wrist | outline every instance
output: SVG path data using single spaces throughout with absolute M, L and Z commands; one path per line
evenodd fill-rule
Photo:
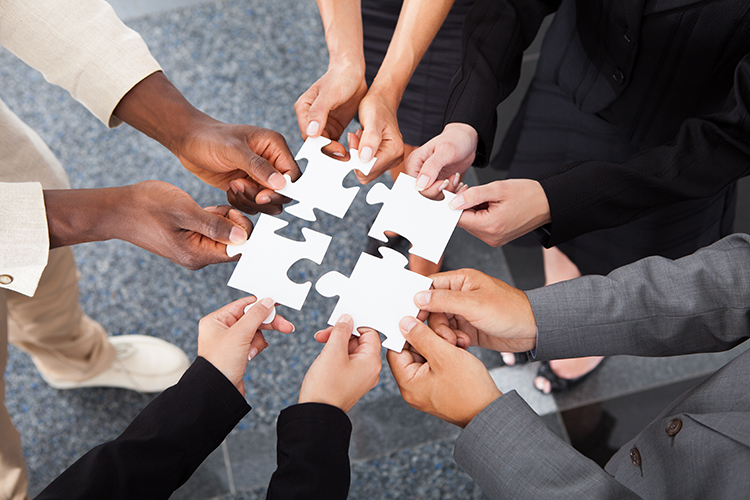
M 123 97 L 113 112 L 116 116 L 136 129 L 155 140 L 177 155 L 183 143 L 197 124 L 212 123 L 216 121 L 190 104 L 162 72 L 156 72 L 141 81 Z
M 373 100 L 377 99 L 383 102 L 389 109 L 395 113 L 400 104 L 406 85 L 396 81 L 388 77 L 382 77 L 378 74 L 369 89 L 363 101 L 369 98 Z

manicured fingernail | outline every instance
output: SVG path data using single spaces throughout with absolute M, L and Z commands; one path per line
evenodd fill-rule
M 460 180 L 460 175 L 459 173 L 455 173 L 453 177 L 453 182 L 454 188 L 457 188 L 459 186 Z
M 463 195 L 459 195 L 452 199 L 449 204 L 449 207 L 453 209 L 461 209 L 465 203 L 465 200 Z
M 274 306 L 275 302 L 272 298 L 265 297 L 267 298 L 263 298 L 260 302 L 264 307 L 270 308 Z
M 311 121 L 308 125 L 307 130 L 306 132 L 308 136 L 313 136 L 318 133 L 318 132 L 320 128 L 320 124 L 316 121 Z
M 243 244 L 247 239 L 247 233 L 241 228 L 237 226 L 234 226 L 231 231 L 229 237 L 230 242 L 236 245 Z
M 439 191 L 442 191 L 447 188 L 449 184 L 449 180 L 447 179 L 445 180 L 444 180 L 439 189 Z
M 415 299 L 416 301 L 419 306 L 424 306 L 428 305 L 431 299 L 431 292 L 429 291 L 422 291 L 424 292 L 420 292 L 415 295 Z
M 296 330 L 296 327 L 294 326 L 295 325 L 290 323 L 292 327 L 292 332 L 293 334 Z
M 238 181 L 235 181 L 233 184 L 235 191 L 235 195 L 238 192 L 244 193 L 244 190 L 245 188 L 243 183 Z
M 332 152 L 333 156 L 340 157 L 345 157 L 345 155 L 343 153 L 339 152 Z
M 352 321 L 352 317 L 348 314 L 342 314 L 339 319 L 337 323 L 351 323 Z
M 317 342 L 318 339 L 317 338 L 320 333 L 320 331 L 319 331 L 314 334 L 314 338 Z
M 274 172 L 268 179 L 268 183 L 274 190 L 283 188 L 286 184 L 286 179 L 280 174 L 278 172 Z
M 236 195 L 238 193 L 238 189 L 234 183 L 230 182 L 229 187 L 232 192 Z
M 368 147 L 364 147 L 359 153 L 359 157 L 362 162 L 368 162 L 372 159 L 373 155 L 373 153 L 372 148 Z
M 425 175 L 420 175 L 417 180 L 416 182 L 416 186 L 417 190 L 421 191 L 426 188 L 430 181 L 429 177 Z
M 416 326 L 417 322 L 416 318 L 410 317 L 405 317 L 400 320 L 399 326 L 404 332 L 408 332 L 410 331 Z
M 258 353 L 259 352 L 257 348 L 256 347 L 252 347 L 249 352 L 248 357 L 248 359 L 249 361 L 253 359 Z

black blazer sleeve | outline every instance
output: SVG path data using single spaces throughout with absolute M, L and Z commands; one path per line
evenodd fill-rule
M 244 398 L 225 376 L 204 358 L 198 357 L 176 385 L 166 390 L 149 404 L 117 439 L 98 446 L 87 453 L 51 483 L 35 500 L 63 499 L 68 500 L 87 499 L 128 500 L 166 499 L 185 482 L 203 461 L 223 440 L 250 408 Z
M 352 427 L 349 419 L 343 411 L 333 406 L 317 403 L 303 403 L 286 408 L 280 414 L 277 425 L 277 469 L 272 476 L 266 498 L 270 500 L 318 499 L 333 500 L 347 498 L 350 484 L 350 467 L 348 450 Z
M 480 134 L 475 165 L 484 166 L 488 163 L 492 148 L 497 124 L 496 107 L 516 88 L 520 75 L 523 52 L 533 41 L 545 16 L 557 10 L 561 0 L 477 0 L 464 21 L 462 48 L 462 63 L 453 80 L 445 116 L 444 123 L 459 122 L 471 125 Z
M 675 202 L 712 196 L 750 171 L 750 55 L 745 55 L 735 70 L 734 86 L 721 113 L 702 118 L 692 118 L 684 121 L 675 140 L 669 143 L 646 150 L 621 164 L 598 161 L 586 161 L 567 165 L 538 179 L 548 198 L 552 222 L 537 233 L 545 246 L 553 246 L 590 231 L 624 224 Z

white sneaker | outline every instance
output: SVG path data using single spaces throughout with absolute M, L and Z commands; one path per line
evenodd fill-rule
M 51 387 L 58 389 L 70 389 L 88 387 L 111 387 L 122 388 L 144 393 L 160 392 L 177 383 L 181 377 L 190 365 L 188 357 L 179 347 L 158 338 L 142 335 L 123 335 L 108 338 L 117 351 L 116 360 L 107 370 L 91 378 L 77 382 L 45 380 Z

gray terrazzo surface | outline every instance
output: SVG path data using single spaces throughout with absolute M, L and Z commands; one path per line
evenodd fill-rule
M 210 3 L 132 20 L 127 23 L 142 35 L 167 75 L 193 104 L 220 120 L 273 128 L 283 134 L 294 152 L 301 144 L 292 103 L 327 68 L 327 54 L 314 0 L 250 0 Z M 80 291 L 83 308 L 113 335 L 138 333 L 163 338 L 180 346 L 193 358 L 197 348 L 197 322 L 201 317 L 244 294 L 225 286 L 235 264 L 216 265 L 194 273 L 121 241 L 79 245 L 75 250 L 81 273 Z M 41 76 L 4 50 L 0 52 L 0 96 L 25 121 L 40 133 L 68 171 L 74 188 L 126 185 L 148 179 L 160 179 L 184 189 L 201 205 L 225 204 L 225 194 L 205 185 L 186 171 L 166 149 L 127 126 L 109 131 L 64 91 L 46 83 Z M 324 326 L 337 299 L 324 298 L 312 290 L 302 311 L 282 311 L 298 327 L 295 335 L 268 334 L 269 348 L 249 365 L 245 378 L 246 395 L 253 408 L 219 450 L 214 453 L 175 498 L 203 499 L 230 494 L 229 498 L 260 498 L 274 465 L 275 420 L 280 410 L 296 401 L 298 390 L 307 368 L 321 349 L 311 335 Z M 34 494 L 93 445 L 115 438 L 153 397 L 117 389 L 53 390 L 41 380 L 28 356 L 11 346 L 6 377 L 8 410 L 22 435 L 31 484 L 30 493 Z M 451 457 L 455 429 L 441 422 L 434 423 L 384 448 L 382 460 L 367 450 L 378 449 L 364 434 L 355 434 L 352 498 L 481 498 L 481 492 L 454 464 Z M 294 281 L 313 281 L 330 269 L 349 275 L 364 245 L 367 227 L 379 208 L 365 204 L 363 188 L 345 220 L 319 213 L 311 228 L 335 237 L 321 267 L 305 260 L 294 265 L 289 274 Z M 360 408 L 377 407 L 377 401 L 401 399 L 389 370 L 384 368 L 381 383 L 364 398 Z M 281 234 L 299 240 L 302 222 L 284 214 L 290 225 Z M 485 265 L 507 276 L 501 252 Z M 399 416 L 418 414 L 403 403 L 390 420 L 397 426 Z M 352 416 L 365 422 L 359 427 L 368 428 L 366 410 Z M 470 265 L 453 255 L 452 266 Z

